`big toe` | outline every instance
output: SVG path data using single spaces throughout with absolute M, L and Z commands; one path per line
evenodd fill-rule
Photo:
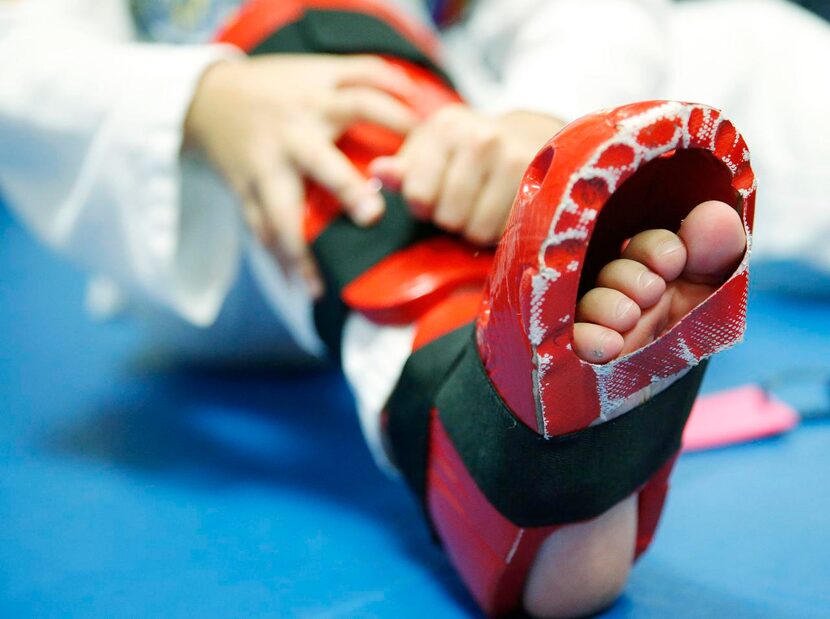
M 681 277 L 694 283 L 714 285 L 720 284 L 735 268 L 742 257 L 746 246 L 746 236 L 740 217 L 736 211 L 726 203 L 718 201 L 708 201 L 700 204 L 693 209 L 682 223 L 678 235 L 682 239 L 687 251 L 687 258 Z

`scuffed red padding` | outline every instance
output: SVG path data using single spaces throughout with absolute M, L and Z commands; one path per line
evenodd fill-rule
M 478 323 L 477 342 L 492 381 L 513 411 L 530 427 L 548 436 L 584 428 L 657 379 L 670 377 L 741 339 L 744 330 L 747 286 L 746 258 L 728 281 L 659 340 L 626 357 L 602 366 L 583 362 L 572 351 L 573 318 L 583 266 L 596 219 L 618 188 L 650 160 L 668 159 L 684 149 L 702 149 L 712 153 L 729 172 L 729 188 L 712 187 L 712 198 L 733 197 L 751 241 L 755 186 L 744 142 L 731 126 L 721 121 L 720 113 L 703 105 L 656 102 L 628 106 L 604 116 L 594 115 L 570 125 L 547 145 L 529 168 L 518 196 L 485 291 Z M 427 488 L 431 513 L 452 558 L 480 605 L 491 615 L 517 608 L 528 570 L 542 542 L 555 528 L 520 529 L 505 520 L 485 499 L 462 464 L 439 420 L 433 419 L 431 453 L 440 454 L 441 482 Z M 666 496 L 674 457 L 639 491 L 636 555 L 642 554 L 653 539 Z M 515 552 L 503 554 L 510 541 L 517 544 Z
M 489 272 L 492 261 L 492 252 L 468 245 L 448 236 L 440 236 L 425 240 L 389 256 L 354 280 L 343 289 L 342 297 L 348 306 L 360 312 L 373 321 L 382 324 L 404 324 L 415 322 L 430 308 L 460 289 L 473 286 L 480 290 Z
M 489 615 L 501 615 L 521 607 L 521 597 L 526 576 L 540 543 L 558 527 L 522 528 L 509 521 L 492 506 L 478 488 L 460 458 L 435 411 L 432 412 L 430 429 L 429 468 L 427 480 L 427 504 L 435 526 L 454 565 L 480 607 Z
M 656 473 L 652 477 L 640 491 L 638 497 L 638 518 L 637 535 L 635 549 L 635 559 L 640 557 L 648 548 L 653 539 L 660 520 L 669 486 L 669 478 L 677 458 L 676 454 Z
M 481 283 L 477 286 L 459 290 L 427 311 L 417 322 L 415 338 L 413 342 L 413 352 L 433 341 L 475 320 L 482 301 Z
M 453 563 L 476 601 L 488 616 L 501 616 L 521 608 L 524 586 L 536 555 L 543 542 L 561 526 L 522 528 L 507 520 L 487 501 L 464 466 L 436 411 L 432 412 L 430 433 L 430 465 L 427 481 L 428 506 L 435 526 Z M 668 480 L 676 461 L 676 454 L 638 491 L 638 521 L 634 552 L 636 560 L 643 554 L 653 539 L 660 519 L 669 485 Z
M 627 399 L 654 381 L 670 377 L 740 340 L 744 332 L 747 283 L 747 259 L 750 248 L 756 186 L 745 141 L 719 111 L 701 104 L 655 101 L 627 105 L 612 111 L 589 115 L 567 126 L 545 146 L 538 157 L 547 165 L 530 165 L 516 200 L 484 295 L 488 313 L 480 318 L 477 337 L 482 358 L 501 396 L 525 425 L 549 437 L 577 430 L 610 415 Z M 677 201 L 693 207 L 692 197 L 711 189 L 712 197 L 726 197 L 741 213 L 748 238 L 746 257 L 732 276 L 720 289 L 654 343 L 604 365 L 593 365 L 578 358 L 572 348 L 574 313 L 589 244 L 597 222 L 614 194 L 637 174 L 651 162 L 674 157 L 691 171 L 709 170 L 707 161 L 717 161 L 719 175 L 703 175 L 693 184 L 677 172 Z M 638 203 L 625 205 L 631 218 L 640 217 Z M 710 153 L 693 160 L 679 155 L 685 151 Z

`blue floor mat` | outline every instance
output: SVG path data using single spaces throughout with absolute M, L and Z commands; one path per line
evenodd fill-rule
M 416 507 L 402 486 L 385 478 L 375 468 L 361 438 L 347 390 L 337 372 L 230 372 L 162 369 L 135 362 L 140 339 L 129 323 L 96 324 L 83 313 L 83 277 L 36 246 L 0 207 L 0 575 L 0 617 L 378 617 L 403 618 L 480 616 L 439 549 L 432 544 Z M 607 613 L 607 617 L 829 617 L 830 605 L 830 424 L 815 420 L 780 438 L 680 458 L 665 516 L 653 547 L 635 569 L 625 596 Z M 705 387 L 709 391 L 769 377 L 794 367 L 830 368 L 830 302 L 755 293 L 752 299 L 748 342 L 713 361 Z

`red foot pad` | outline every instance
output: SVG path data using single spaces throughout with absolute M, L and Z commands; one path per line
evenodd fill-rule
M 450 237 L 441 236 L 424 241 L 394 254 L 381 262 L 348 285 L 342 292 L 343 300 L 351 307 L 379 324 L 413 323 L 429 309 L 445 298 L 465 287 L 474 286 L 478 294 L 490 270 L 493 256 L 491 252 L 478 250 Z
M 573 318 L 583 269 L 592 269 L 590 243 L 597 243 L 601 263 L 607 262 L 607 247 L 618 248 L 632 232 L 624 220 L 651 222 L 674 229 L 695 205 L 713 197 L 731 204 L 741 213 L 750 242 L 755 194 L 755 184 L 745 143 L 720 112 L 706 106 L 672 102 L 646 102 L 588 116 L 568 126 L 547 144 L 527 171 L 496 258 L 478 320 L 477 335 L 480 353 L 495 387 L 520 420 L 546 437 L 578 430 L 609 416 L 654 381 L 671 377 L 741 339 L 744 330 L 749 246 L 743 261 L 727 282 L 658 340 L 640 350 L 602 366 L 579 360 L 572 348 Z M 528 568 L 543 539 L 556 528 L 521 528 L 509 522 L 488 503 L 463 465 L 438 416 L 432 416 L 428 502 L 435 525 L 461 575 L 486 613 L 499 614 L 518 607 Z M 672 460 L 640 490 L 637 555 L 644 551 L 654 534 L 665 497 Z
M 611 414 L 620 404 L 655 381 L 671 376 L 741 339 L 744 330 L 747 283 L 747 256 L 729 280 L 714 294 L 653 344 L 607 364 L 597 366 L 578 359 L 571 346 L 572 329 L 579 285 L 594 230 L 603 230 L 602 246 L 619 247 L 625 237 L 624 219 L 658 220 L 675 227 L 696 204 L 707 199 L 723 199 L 741 212 L 750 242 L 756 186 L 745 141 L 719 111 L 705 106 L 673 102 L 644 102 L 625 106 L 609 112 L 587 116 L 566 127 L 543 149 L 526 174 L 501 245 L 486 296 L 490 311 L 479 320 L 479 350 L 501 395 L 524 423 L 546 436 L 574 431 Z M 614 228 L 623 229 L 615 238 Z

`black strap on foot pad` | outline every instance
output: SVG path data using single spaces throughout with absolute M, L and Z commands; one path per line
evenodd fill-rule
M 284 26 L 265 39 L 248 53 L 252 55 L 290 53 L 320 53 L 340 55 L 359 54 L 370 54 L 396 57 L 427 69 L 452 88 L 452 83 L 447 74 L 413 43 L 387 23 L 373 16 L 354 11 L 325 9 L 306 9 L 298 20 Z
M 360 228 L 345 216 L 338 217 L 319 235 L 312 245 L 312 250 L 326 287 L 323 297 L 315 304 L 314 311 L 315 324 L 319 335 L 333 356 L 339 357 L 342 329 L 349 311 L 341 297 L 342 290 L 351 282 L 387 257 L 420 241 L 440 233 L 432 224 L 417 220 L 412 216 L 401 195 L 383 191 L 386 208 L 383 218 L 372 227 Z
M 704 374 L 706 362 L 701 363 L 660 393 L 638 407 L 610 421 L 572 433 L 546 439 L 520 422 L 500 397 L 489 378 L 478 353 L 472 325 L 467 325 L 425 346 L 410 357 L 388 403 L 388 433 L 396 462 L 418 497 L 425 497 L 430 412 L 434 407 L 453 444 L 479 489 L 499 512 L 516 525 L 531 527 L 564 524 L 596 517 L 640 488 L 680 449 L 682 433 Z

